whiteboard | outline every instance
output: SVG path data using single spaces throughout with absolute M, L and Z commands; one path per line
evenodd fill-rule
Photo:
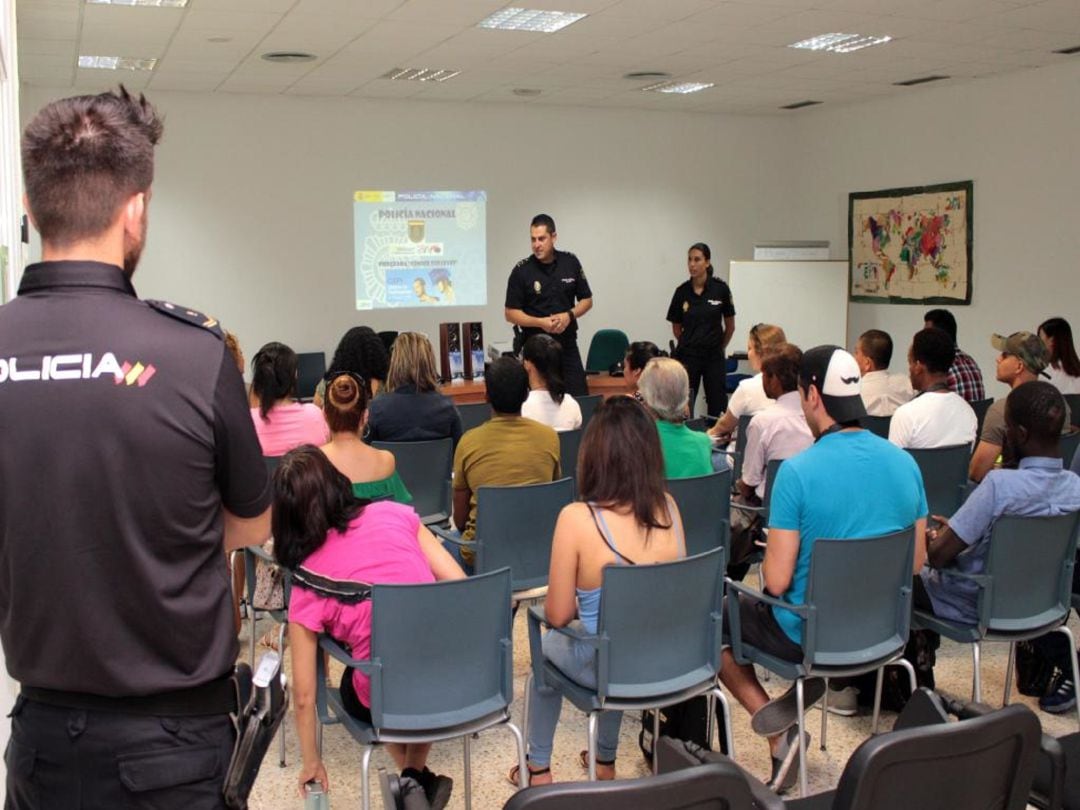
M 731 261 L 729 283 L 735 305 L 737 328 L 728 352 L 744 351 L 749 328 L 758 323 L 774 324 L 783 328 L 788 340 L 804 350 L 823 344 L 833 344 L 847 348 L 848 288 L 848 263 L 844 261 Z

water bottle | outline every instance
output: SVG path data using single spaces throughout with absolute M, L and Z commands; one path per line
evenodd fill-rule
M 329 797 L 325 791 L 321 782 L 314 780 L 305 784 L 304 788 L 305 794 L 305 799 L 304 810 L 330 810 Z

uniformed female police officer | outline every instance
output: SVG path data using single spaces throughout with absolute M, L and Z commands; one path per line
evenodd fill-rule
M 699 385 L 703 380 L 708 415 L 719 416 L 725 409 L 727 404 L 725 349 L 735 330 L 735 312 L 730 289 L 724 281 L 714 278 L 710 248 L 705 243 L 696 243 L 689 248 L 687 261 L 690 278 L 675 289 L 667 315 L 678 343 L 675 356 L 686 367 L 690 382 L 690 410 L 692 415 Z

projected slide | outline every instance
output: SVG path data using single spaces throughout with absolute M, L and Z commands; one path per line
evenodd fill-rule
M 384 191 L 362 190 L 354 193 L 356 309 L 363 310 L 384 308 L 486 305 L 486 191 Z

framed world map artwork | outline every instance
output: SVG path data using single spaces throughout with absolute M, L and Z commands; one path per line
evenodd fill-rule
M 909 304 L 970 304 L 972 295 L 972 180 L 922 187 L 901 188 L 849 194 L 849 300 L 859 302 Z

